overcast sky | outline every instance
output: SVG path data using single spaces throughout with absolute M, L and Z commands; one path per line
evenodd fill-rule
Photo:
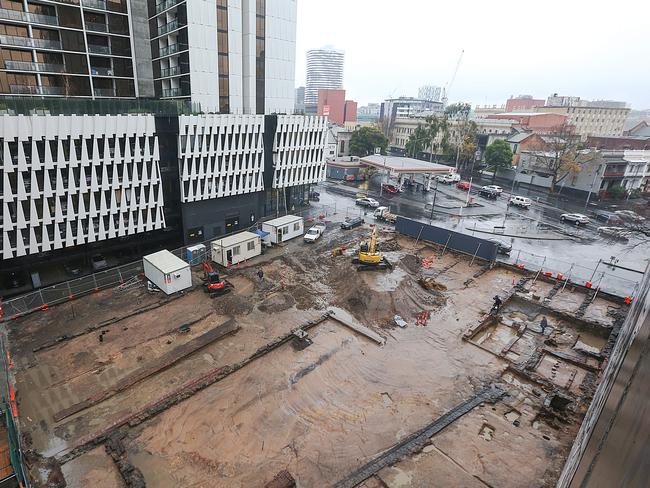
M 450 91 L 449 101 L 467 101 L 473 104 L 502 104 L 511 95 L 528 94 L 542 99 L 553 93 L 578 96 L 588 99 L 609 99 L 626 101 L 635 109 L 650 109 L 650 1 L 552 0 L 541 2 L 506 0 L 298 0 L 296 87 L 305 84 L 306 50 L 331 45 L 345 52 L 344 86 L 347 98 L 356 100 L 361 104 L 380 101 L 389 96 L 417 96 L 418 87 L 425 84 L 444 86 L 451 78 L 461 50 L 464 54 L 456 79 Z

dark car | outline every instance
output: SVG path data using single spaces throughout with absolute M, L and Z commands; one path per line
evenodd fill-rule
M 623 219 L 616 213 L 603 210 L 596 210 L 593 212 L 596 219 L 605 223 L 610 224 L 614 224 L 619 225 L 624 224 Z
M 482 188 L 478 191 L 479 195 L 489 199 L 497 199 L 499 195 L 499 192 L 493 189 L 488 188 L 484 187 L 485 188 Z
M 341 225 L 341 229 L 347 230 L 352 229 L 361 225 L 364 223 L 364 219 L 360 217 L 355 218 L 347 219 Z
M 489 239 L 489 240 L 497 245 L 497 253 L 500 254 L 505 255 L 509 255 L 512 249 L 512 246 L 508 243 L 503 242 L 496 239 Z

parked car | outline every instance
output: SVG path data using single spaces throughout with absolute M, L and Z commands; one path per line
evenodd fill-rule
M 603 227 L 598 227 L 597 232 L 600 234 L 616 239 L 623 240 L 627 241 L 632 233 L 624 228 L 620 227 L 610 226 L 601 226 Z
M 376 208 L 380 205 L 379 202 L 371 198 L 367 197 L 363 198 L 360 198 L 356 199 L 356 204 L 362 206 Z
M 505 255 L 509 255 L 512 249 L 512 246 L 508 243 L 503 242 L 496 239 L 490 239 L 488 240 L 496 244 L 497 244 L 497 253 L 500 254 Z
M 582 214 L 576 213 L 566 213 L 562 214 L 560 218 L 562 222 L 568 222 L 573 223 L 576 225 L 586 224 L 590 221 L 588 217 Z
M 305 243 L 313 243 L 322 236 L 326 228 L 325 224 L 321 223 L 315 225 L 308 229 L 303 238 Z
M 357 218 L 350 218 L 346 219 L 342 224 L 341 222 L 341 229 L 348 230 L 352 229 L 361 225 L 364 223 L 364 219 L 360 217 L 355 217 Z
M 639 215 L 635 212 L 630 210 L 620 210 L 613 212 L 616 214 L 623 218 L 623 219 L 632 221 L 637 222 L 641 222 L 646 220 L 645 217 Z
M 383 191 L 384 191 L 390 194 L 395 194 L 399 192 L 400 191 L 399 188 L 391 184 L 383 183 L 385 184 L 382 184 Z
M 99 254 L 98 254 L 91 256 L 91 262 L 93 270 L 94 271 L 99 271 L 103 269 L 108 268 L 108 264 L 106 260 L 103 255 Z
M 450 173 L 452 174 L 440 175 L 442 176 L 437 176 L 437 180 L 441 183 L 446 184 L 451 184 L 459 182 L 461 179 L 460 175 L 455 173 Z
M 489 199 L 497 199 L 499 195 L 499 193 L 495 190 L 491 188 L 486 187 L 482 187 L 479 191 L 479 195 Z
M 603 210 L 596 210 L 593 212 L 595 218 L 600 221 L 610 224 L 618 225 L 624 223 L 623 219 L 617 214 L 615 213 Z
M 532 200 L 529 198 L 521 196 L 512 196 L 509 200 L 508 205 L 518 206 L 522 208 L 527 209 L 532 205 Z
M 465 191 L 469 191 L 471 187 L 471 185 L 469 182 L 465 181 L 460 181 L 456 186 L 457 188 Z
M 494 191 L 500 195 L 503 191 L 503 188 L 499 186 L 495 185 L 488 185 L 481 188 L 485 189 L 489 189 Z

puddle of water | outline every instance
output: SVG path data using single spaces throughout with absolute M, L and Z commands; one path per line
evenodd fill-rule
M 595 348 L 601 351 L 605 345 L 607 341 L 607 339 L 598 336 L 594 334 L 587 331 L 581 331 L 578 336 L 578 340 L 583 343 L 587 345 Z

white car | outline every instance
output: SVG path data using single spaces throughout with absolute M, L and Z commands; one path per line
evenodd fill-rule
M 321 237 L 324 232 L 326 228 L 325 224 L 320 223 L 315 225 L 308 229 L 304 236 L 304 242 L 310 243 L 314 242 Z
M 521 196 L 512 196 L 509 201 L 509 205 L 512 205 L 521 207 L 525 209 L 529 208 L 532 204 L 532 200 L 529 198 Z
M 437 180 L 441 183 L 447 184 L 451 184 L 459 182 L 461 179 L 460 175 L 455 173 L 450 173 L 452 174 L 449 174 L 437 176 Z
M 379 202 L 371 198 L 367 197 L 363 198 L 358 198 L 355 203 L 358 205 L 363 206 L 375 208 L 379 207 Z
M 628 230 L 622 227 L 612 227 L 604 226 L 602 227 L 598 227 L 597 232 L 600 234 L 610 237 L 623 240 L 628 240 L 631 234 Z
M 503 188 L 499 186 L 495 185 L 486 185 L 488 186 L 483 186 L 483 189 L 490 190 L 494 191 L 495 192 L 500 195 L 503 192 Z
M 570 222 L 576 225 L 585 224 L 589 223 L 589 218 L 583 214 L 575 213 L 566 213 L 562 214 L 560 218 L 562 222 Z

